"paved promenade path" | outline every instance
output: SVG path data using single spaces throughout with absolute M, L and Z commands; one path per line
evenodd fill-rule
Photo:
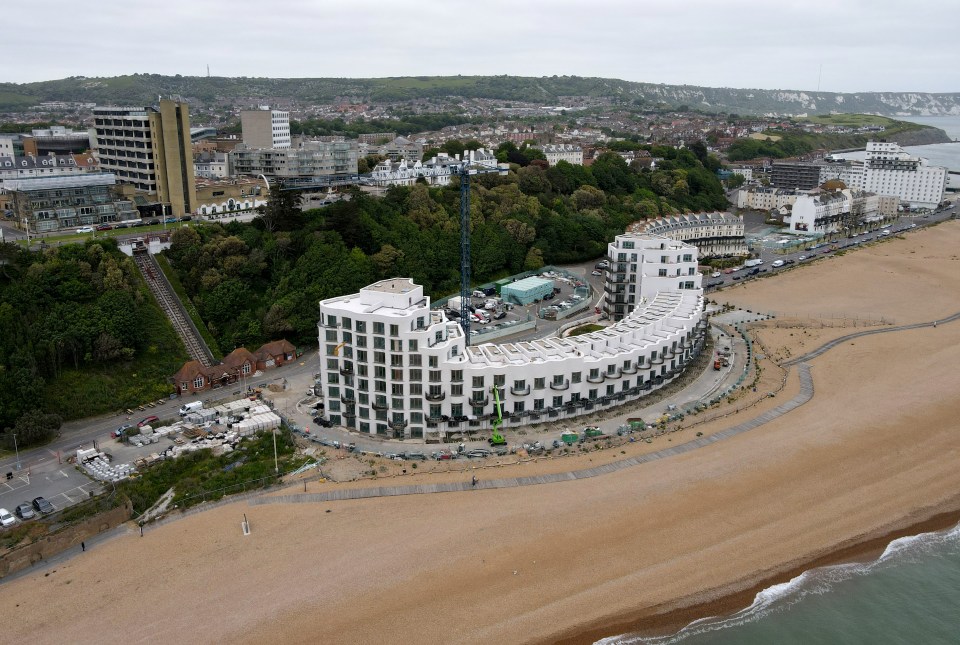
M 960 320 L 960 312 L 936 321 L 910 324 L 857 332 L 835 339 L 804 355 L 783 363 L 783 367 L 797 366 L 800 382 L 800 390 L 792 399 L 752 419 L 710 435 L 698 437 L 684 443 L 651 453 L 627 458 L 608 464 L 580 470 L 534 476 L 477 481 L 475 485 L 471 481 L 401 486 L 389 486 L 334 490 L 321 493 L 307 493 L 253 498 L 248 502 L 252 505 L 283 503 L 312 503 L 366 498 L 468 491 L 468 490 L 509 488 L 562 482 L 590 478 L 619 471 L 645 463 L 685 453 L 732 437 L 759 427 L 784 415 L 809 401 L 814 396 L 814 385 L 808 361 L 849 340 L 868 335 L 931 327 Z

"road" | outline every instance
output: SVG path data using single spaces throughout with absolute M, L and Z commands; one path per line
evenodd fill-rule
M 858 247 L 864 244 L 886 238 L 881 232 L 884 228 L 890 229 L 892 235 L 911 232 L 949 219 L 957 214 L 956 203 L 952 203 L 949 207 L 927 215 L 912 217 L 903 217 L 891 225 L 877 228 L 871 231 L 852 237 L 840 238 L 830 242 L 819 242 L 812 240 L 816 248 L 798 250 L 782 254 L 773 249 L 761 248 L 760 259 L 764 260 L 762 266 L 751 268 L 742 268 L 731 273 L 721 272 L 717 275 L 704 276 L 704 288 L 707 293 L 741 281 L 765 276 L 801 263 L 810 261 L 820 256 L 832 255 L 834 252 Z M 785 263 L 779 267 L 774 267 L 773 263 L 779 260 Z M 752 273 L 753 269 L 759 269 L 758 273 Z

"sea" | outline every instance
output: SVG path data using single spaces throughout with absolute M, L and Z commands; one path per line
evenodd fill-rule
M 959 525 L 952 529 L 897 539 L 890 543 L 880 557 L 873 562 L 841 564 L 810 570 L 785 583 L 770 587 L 757 594 L 751 606 L 731 616 L 706 618 L 694 622 L 673 635 L 651 638 L 627 634 L 600 640 L 601 645 L 665 645 L 679 643 L 686 645 L 922 645 L 960 644 L 960 529 Z
M 942 129 L 955 142 L 920 146 L 908 146 L 903 148 L 911 154 L 928 159 L 930 165 L 946 167 L 949 171 L 960 172 L 960 120 L 960 116 L 911 117 L 896 117 L 897 119 L 934 127 Z M 866 154 L 862 151 L 840 154 L 843 158 L 851 160 L 863 160 Z

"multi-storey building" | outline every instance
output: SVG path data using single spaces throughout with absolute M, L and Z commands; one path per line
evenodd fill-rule
M 881 141 L 869 141 L 866 147 L 866 155 L 864 163 L 864 189 L 871 192 L 898 196 L 902 203 L 906 203 L 912 208 L 933 208 L 939 205 L 943 198 L 947 180 L 947 172 L 945 168 L 928 165 L 927 160 L 907 153 L 898 144 Z
M 694 290 L 699 293 L 702 286 L 702 275 L 698 271 L 697 246 L 651 233 L 627 233 L 617 236 L 608 246 L 607 258 L 610 265 L 606 273 L 605 285 L 604 310 L 612 320 L 619 321 L 628 316 L 641 303 L 647 301 L 658 292 Z
M 263 181 L 258 178 L 246 178 L 223 180 L 198 178 L 196 182 L 197 189 L 195 214 L 215 218 L 224 216 L 241 211 L 250 210 L 266 204 L 269 187 L 264 185 Z
M 282 179 L 287 178 L 315 177 L 356 174 L 358 170 L 358 147 L 355 139 L 345 141 L 305 141 L 293 147 L 280 149 L 270 148 L 251 148 L 243 144 L 239 145 L 229 153 L 231 175 L 263 175 L 268 178 Z
M 5 182 L 9 180 L 39 177 L 45 177 L 82 174 L 97 171 L 98 167 L 91 155 L 56 155 L 52 153 L 41 157 L 35 157 L 31 155 L 20 157 L 6 157 L 0 156 L 0 188 L 4 187 Z
M 20 226 L 31 232 L 41 233 L 100 224 L 139 220 L 140 216 L 133 201 L 123 196 L 113 175 L 104 173 L 94 173 L 71 176 L 44 177 L 10 180 L 5 184 L 5 190 L 12 194 L 12 204 L 15 218 Z
M 159 108 L 101 107 L 94 109 L 95 147 L 103 171 L 115 174 L 118 182 L 132 185 L 160 203 L 170 205 L 172 214 L 182 216 L 192 212 L 195 192 L 193 158 L 191 152 L 189 110 L 186 103 L 169 100 L 160 100 Z
M 560 161 L 565 161 L 574 165 L 583 165 L 583 150 L 579 145 L 571 144 L 551 144 L 542 146 L 542 150 L 549 165 L 554 166 Z
M 819 185 L 822 185 L 828 181 L 835 180 L 839 180 L 847 187 L 851 189 L 864 190 L 865 173 L 864 164 L 858 161 L 838 161 L 836 162 L 829 162 L 818 165 L 820 174 Z
M 790 213 L 784 219 L 790 232 L 806 235 L 821 235 L 839 232 L 845 229 L 850 230 L 863 225 L 897 215 L 895 201 L 890 213 L 891 198 L 864 191 L 845 189 L 835 191 L 816 189 L 805 193 L 798 195 Z
M 806 162 L 778 162 L 773 163 L 771 182 L 776 188 L 803 190 L 810 190 L 820 185 L 820 165 Z
M 707 326 L 699 277 L 689 281 L 698 287 L 652 292 L 637 300 L 631 313 L 615 324 L 600 331 L 569 338 L 553 338 L 496 345 L 467 346 L 461 326 L 431 308 L 422 288 L 406 278 L 393 278 L 367 286 L 358 293 L 321 301 L 319 326 L 320 378 L 330 422 L 367 433 L 399 437 L 419 437 L 441 440 L 453 433 L 489 428 L 496 417 L 498 398 L 506 427 L 572 417 L 642 396 L 677 377 L 703 346 Z
M 742 217 L 723 212 L 676 215 L 637 222 L 628 226 L 628 233 L 649 233 L 663 235 L 675 240 L 689 242 L 697 246 L 699 258 L 744 256 L 749 254 L 744 235 L 744 222 Z
M 194 159 L 194 163 L 195 173 L 198 178 L 215 179 L 221 179 L 229 177 L 229 163 L 227 153 L 214 151 L 204 151 L 197 154 Z
M 290 123 L 289 112 L 269 109 L 266 105 L 257 110 L 241 110 L 241 123 L 243 143 L 250 148 L 282 149 L 291 147 Z
M 404 137 L 396 137 L 386 142 L 378 144 L 367 141 L 359 140 L 359 156 L 365 156 L 375 154 L 382 155 L 393 161 L 398 161 L 402 159 L 409 159 L 415 161 L 423 159 L 424 147 L 422 140 L 416 141 L 412 141 Z
M 91 139 L 89 131 L 74 131 L 61 126 L 52 126 L 46 129 L 33 129 L 30 135 L 21 135 L 24 155 L 45 156 L 51 154 L 78 154 L 91 150 Z
M 737 208 L 745 208 L 753 210 L 763 210 L 767 211 L 777 209 L 794 203 L 799 193 L 792 189 L 783 189 L 753 186 L 747 189 L 742 188 L 737 191 L 736 204 Z

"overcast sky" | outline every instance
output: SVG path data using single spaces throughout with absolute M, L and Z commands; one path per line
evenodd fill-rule
M 208 63 L 214 76 L 317 77 L 371 77 L 417 75 L 580 75 L 659 83 L 748 88 L 815 90 L 834 91 L 960 92 L 960 38 L 957 34 L 958 0 L 803 0 L 378 0 L 122 0 L 70 1 L 2 0 L 0 6 L 6 55 L 0 69 L 0 81 L 25 82 L 80 76 L 115 76 L 139 72 L 204 76 Z

